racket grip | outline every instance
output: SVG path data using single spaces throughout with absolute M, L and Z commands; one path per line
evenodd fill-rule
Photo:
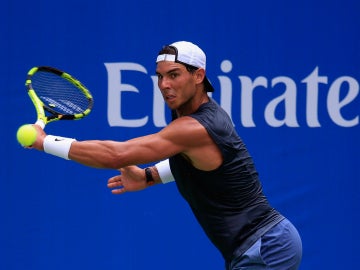
M 44 121 L 42 119 L 38 119 L 35 123 L 35 125 L 37 125 L 41 127 L 43 130 L 45 126 L 45 125 Z

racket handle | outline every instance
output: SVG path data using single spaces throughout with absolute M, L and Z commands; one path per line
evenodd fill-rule
M 42 119 L 38 119 L 35 123 L 35 125 L 37 125 L 41 127 L 43 130 L 45 126 L 45 125 L 44 121 Z

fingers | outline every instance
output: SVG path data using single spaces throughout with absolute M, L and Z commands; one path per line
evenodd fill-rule
M 117 195 L 122 194 L 126 192 L 126 190 L 121 180 L 121 175 L 116 175 L 118 176 L 111 177 L 108 181 L 107 188 L 112 189 L 111 193 Z
M 112 189 L 111 192 L 112 194 L 116 194 L 116 195 L 125 193 L 126 192 L 126 188 L 120 184 L 116 184 L 112 185 L 108 184 L 108 188 L 111 189 Z
M 126 189 L 125 188 L 122 188 L 118 189 L 114 189 L 110 192 L 115 195 L 119 195 L 125 193 L 126 191 Z
M 116 176 L 109 178 L 108 183 L 109 184 L 121 182 L 121 175 L 116 175 Z
M 123 186 L 123 184 L 121 180 L 122 179 L 109 179 L 107 186 L 107 187 L 112 189 L 113 188 L 119 187 Z

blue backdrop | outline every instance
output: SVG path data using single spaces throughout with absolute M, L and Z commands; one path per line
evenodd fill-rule
M 155 58 L 161 46 L 179 40 L 192 41 L 204 49 L 208 58 L 208 76 L 217 90 L 212 95 L 230 114 L 239 133 L 246 143 L 257 165 L 265 191 L 271 203 L 296 225 L 302 235 L 304 252 L 301 269 L 354 269 L 358 265 L 360 213 L 359 124 L 360 3 L 354 0 L 254 1 L 149 1 L 143 0 L 135 1 L 14 1 L 6 0 L 0 12 L 1 56 L 0 74 L 2 85 L 0 104 L 3 126 L 1 136 L 2 146 L 0 190 L 1 244 L 0 269 L 14 270 L 71 269 L 129 269 L 223 269 L 223 259 L 206 237 L 173 184 L 159 185 L 141 192 L 115 196 L 106 189 L 106 180 L 118 172 L 109 170 L 96 170 L 38 152 L 22 149 L 14 138 L 19 125 L 35 121 L 35 113 L 24 87 L 25 75 L 32 66 L 47 65 L 60 68 L 76 76 L 92 91 L 95 100 L 94 111 L 83 121 L 50 123 L 47 133 L 82 139 L 104 139 L 123 140 L 159 131 L 170 118 L 154 84 Z

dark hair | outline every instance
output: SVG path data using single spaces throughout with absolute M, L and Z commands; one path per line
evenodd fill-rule
M 175 47 L 167 45 L 168 46 L 163 46 L 163 47 L 158 54 L 158 55 L 169 54 L 173 55 L 177 55 L 177 51 Z
M 200 68 L 198 68 L 188 64 L 182 63 L 180 64 L 183 64 L 185 66 L 188 72 L 193 73 L 197 70 Z

